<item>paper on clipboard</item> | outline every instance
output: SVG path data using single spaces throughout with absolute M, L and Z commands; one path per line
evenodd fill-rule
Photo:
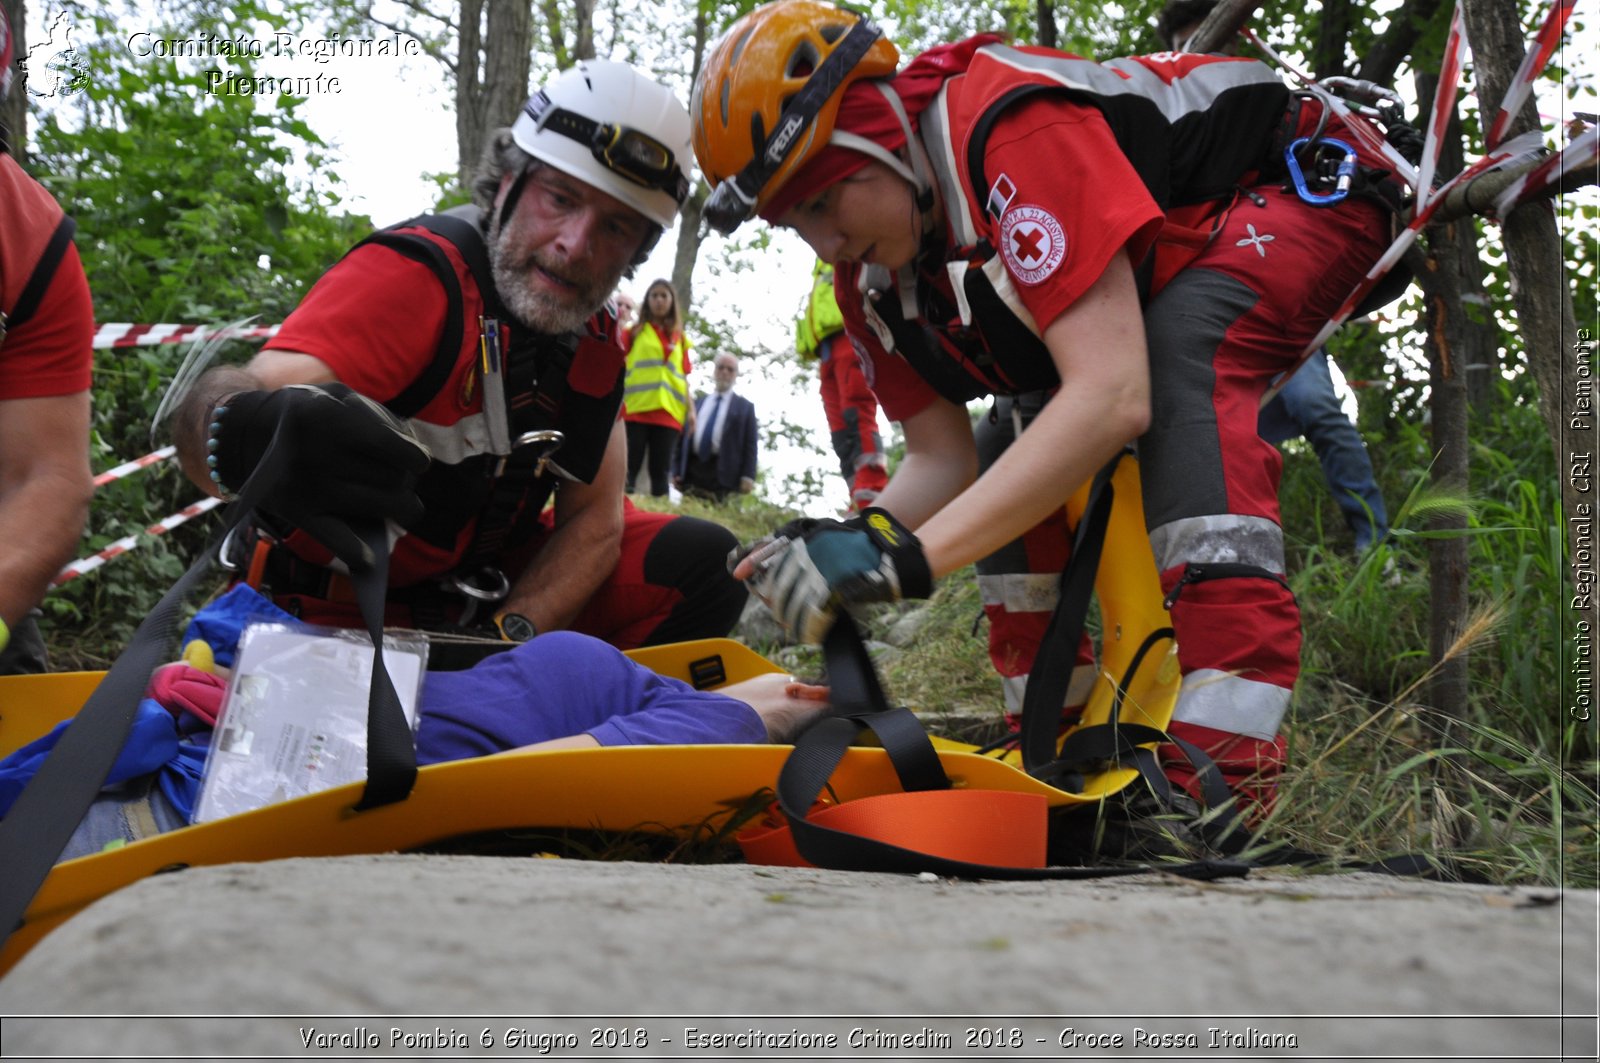
M 247 628 L 240 640 L 237 662 L 208 757 L 193 822 L 206 822 L 366 778 L 367 708 L 373 661 L 371 642 L 364 632 L 258 623 Z M 409 725 L 415 732 L 417 708 L 428 646 L 422 639 L 405 640 L 385 637 L 384 659 Z

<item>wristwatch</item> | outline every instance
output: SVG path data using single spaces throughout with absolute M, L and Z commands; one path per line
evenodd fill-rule
M 537 628 L 532 621 L 522 614 L 511 612 L 496 614 L 495 623 L 503 639 L 510 642 L 522 643 L 532 640 L 538 633 Z

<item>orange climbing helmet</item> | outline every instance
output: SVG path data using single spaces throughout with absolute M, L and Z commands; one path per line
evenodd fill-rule
M 693 89 L 690 106 L 695 156 L 713 191 L 704 212 L 708 223 L 727 233 L 764 207 L 774 194 L 828 144 L 845 88 L 856 80 L 890 76 L 898 65 L 899 53 L 877 25 L 863 14 L 819 0 L 779 0 L 760 6 L 733 23 L 715 43 Z

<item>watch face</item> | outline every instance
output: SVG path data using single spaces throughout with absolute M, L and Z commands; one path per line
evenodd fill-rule
M 525 642 L 534 638 L 537 633 L 536 628 L 530 620 L 521 614 L 509 613 L 502 616 L 498 622 L 502 633 L 507 639 L 517 642 Z

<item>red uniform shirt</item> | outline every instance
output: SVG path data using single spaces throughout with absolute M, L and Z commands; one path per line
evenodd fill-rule
M 321 277 L 264 348 L 302 352 L 320 359 L 347 386 L 382 403 L 393 399 L 430 366 L 446 319 L 447 297 L 430 268 L 391 249 L 371 244 L 356 248 Z M 474 285 L 463 285 L 463 320 L 475 322 L 484 309 Z M 432 401 L 424 411 L 437 414 Z M 453 390 L 447 386 L 436 399 Z
M 0 349 L 0 400 L 61 396 L 82 392 L 90 388 L 94 323 L 90 293 L 77 250 L 69 244 L 32 316 L 9 331 Z M 0 154 L 0 308 L 10 314 L 33 274 L 41 253 L 62 218 L 62 211 L 51 196 L 7 155 Z
M 433 270 L 390 248 L 369 244 L 357 247 L 321 277 L 266 347 L 309 354 L 324 362 L 342 383 L 380 403 L 395 399 L 431 367 L 446 320 L 448 298 Z M 462 295 L 463 338 L 447 379 L 410 420 L 413 429 L 434 454 L 434 467 L 427 476 L 443 475 L 458 463 L 489 452 L 488 430 L 484 425 L 477 322 L 484 309 L 482 296 L 459 253 L 444 240 L 436 240 L 455 269 Z M 396 542 L 391 567 L 390 585 L 406 586 L 453 569 L 464 555 L 476 528 L 476 513 L 464 514 L 451 544 L 429 542 L 410 534 Z M 604 331 L 595 338 L 617 353 L 614 360 L 579 356 L 568 379 L 585 394 L 603 395 L 617 384 L 623 358 L 610 315 L 599 315 L 590 326 Z M 296 547 L 312 560 L 325 561 L 321 548 L 297 542 Z

